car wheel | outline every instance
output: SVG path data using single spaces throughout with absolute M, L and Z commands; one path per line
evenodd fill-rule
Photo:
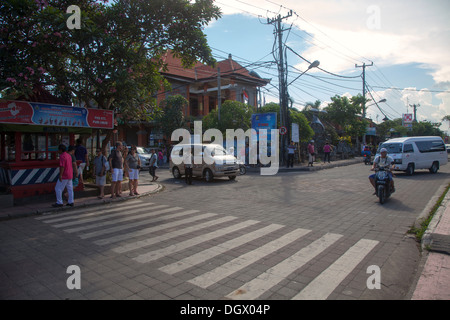
M 407 175 L 412 176 L 414 172 L 414 164 L 410 163 L 409 165 L 408 163 L 408 166 L 406 170 Z
M 206 169 L 204 173 L 205 178 L 206 182 L 212 182 L 213 180 L 213 175 L 210 169 Z
M 439 163 L 437 162 L 435 162 L 431 165 L 433 166 L 429 169 L 430 173 L 437 173 L 437 172 L 439 169 Z
M 173 175 L 173 176 L 175 179 L 179 179 L 181 178 L 181 174 L 178 167 L 174 167 L 172 171 Z

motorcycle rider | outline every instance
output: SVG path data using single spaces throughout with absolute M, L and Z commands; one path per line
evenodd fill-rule
M 392 193 L 395 192 L 393 176 L 392 172 L 394 161 L 392 157 L 388 156 L 388 152 L 386 148 L 382 148 L 380 151 L 380 156 L 377 156 L 374 160 L 373 165 L 371 169 L 371 171 L 375 171 L 375 170 L 377 166 L 384 167 L 388 170 L 388 175 L 390 183 Z M 374 196 L 376 193 L 376 189 L 375 178 L 376 174 L 369 175 L 369 179 L 372 185 L 375 189 L 375 191 Z

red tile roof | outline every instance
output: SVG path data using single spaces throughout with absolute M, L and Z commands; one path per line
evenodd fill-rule
M 163 75 L 181 77 L 193 81 L 199 81 L 206 80 L 217 77 L 219 67 L 220 69 L 221 76 L 232 78 L 237 76 L 250 81 L 255 81 L 263 85 L 267 84 L 269 81 L 253 75 L 244 67 L 232 59 L 230 54 L 228 59 L 218 62 L 215 68 L 203 64 L 199 62 L 196 63 L 193 68 L 189 69 L 183 68 L 180 58 L 175 58 L 169 50 L 164 57 L 164 63 L 167 64 L 167 70 L 161 72 Z

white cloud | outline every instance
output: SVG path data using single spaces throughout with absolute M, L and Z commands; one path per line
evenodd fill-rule
M 215 3 L 222 7 L 223 14 L 259 15 L 262 22 L 269 18 L 288 15 L 288 8 L 293 10 L 292 17 L 283 21 L 285 28 L 292 23 L 299 28 L 289 35 L 289 45 L 295 49 L 302 49 L 301 55 L 310 61 L 319 60 L 321 68 L 339 74 L 356 74 L 355 64 L 369 63 L 373 61 L 378 68 L 386 68 L 399 65 L 418 65 L 429 73 L 435 82 L 435 87 L 428 87 L 432 90 L 450 90 L 450 1 L 446 0 L 397 0 L 393 1 L 377 0 L 241 0 L 228 0 Z M 418 84 L 411 90 L 380 90 L 373 94 L 376 99 L 386 97 L 387 103 L 379 106 L 393 117 L 398 117 L 407 111 L 407 104 L 420 104 L 418 111 L 418 120 L 440 121 L 443 116 L 450 114 L 450 93 L 430 93 Z M 374 105 L 367 110 L 375 118 L 378 113 L 380 122 L 384 116 Z M 303 63 L 296 66 L 299 70 L 306 70 L 307 64 Z M 396 87 L 412 86 L 410 82 L 408 84 L 394 83 Z M 307 73 L 319 72 L 313 69 Z

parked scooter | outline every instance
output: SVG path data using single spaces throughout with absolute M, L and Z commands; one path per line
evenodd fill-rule
M 392 193 L 390 180 L 389 179 L 389 171 L 383 167 L 380 167 L 376 169 L 375 180 L 375 184 L 376 194 L 379 199 L 380 204 L 384 204 L 386 200 L 390 197 Z

